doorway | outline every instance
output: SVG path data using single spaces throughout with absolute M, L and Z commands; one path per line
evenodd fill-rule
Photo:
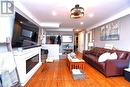
M 74 41 L 74 52 L 78 51 L 78 34 L 75 34 Z

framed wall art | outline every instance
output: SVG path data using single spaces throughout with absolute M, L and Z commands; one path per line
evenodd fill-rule
M 103 41 L 115 40 L 119 40 L 119 21 L 115 21 L 111 22 L 105 25 L 101 26 L 101 27 L 100 30 L 101 28 L 100 40 Z

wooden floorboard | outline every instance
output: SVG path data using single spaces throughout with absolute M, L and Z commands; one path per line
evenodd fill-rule
M 123 76 L 111 77 L 106 77 L 95 69 L 88 64 L 86 62 L 85 66 L 85 70 L 84 71 L 86 75 L 86 78 L 83 80 L 73 80 L 70 71 L 69 73 L 69 69 L 66 64 L 66 59 L 62 59 L 58 61 L 54 61 L 53 63 L 46 63 L 42 64 L 42 65 L 39 69 L 33 76 L 25 86 L 26 87 L 130 87 L 130 82 L 126 81 Z

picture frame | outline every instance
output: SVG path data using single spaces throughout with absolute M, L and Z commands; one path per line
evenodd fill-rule
M 107 24 L 100 27 L 101 34 L 100 35 L 100 40 L 103 41 L 108 41 L 115 40 L 119 40 L 119 21 L 115 21 L 111 22 Z

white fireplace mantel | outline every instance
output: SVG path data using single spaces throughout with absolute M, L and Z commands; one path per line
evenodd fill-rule
M 41 59 L 41 47 L 36 47 L 32 48 L 23 50 L 18 49 L 14 51 L 14 55 L 17 67 L 19 77 L 21 85 L 22 86 L 24 86 L 33 75 L 38 69 L 41 65 L 42 64 Z M 26 74 L 26 60 L 27 60 L 36 55 L 39 54 L 39 63 L 37 64 Z

